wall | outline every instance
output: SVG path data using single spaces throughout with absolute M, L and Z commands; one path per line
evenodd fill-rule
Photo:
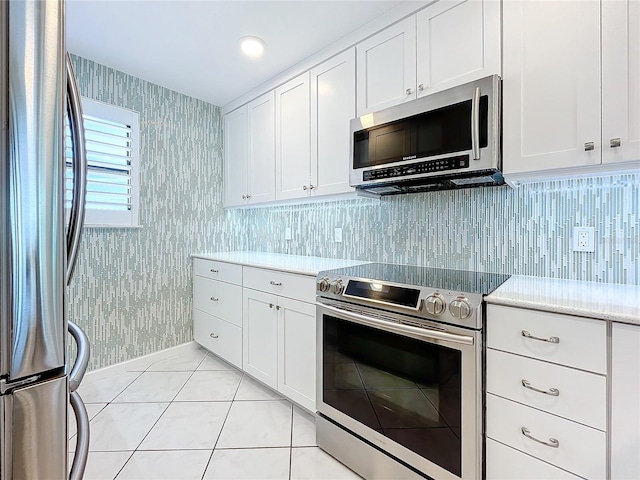
M 141 175 L 140 228 L 84 228 L 79 258 L 69 293 L 68 317 L 84 329 L 91 342 L 92 355 L 89 368 L 94 369 L 192 340 L 191 313 L 191 264 L 189 255 L 195 251 L 245 249 L 247 245 L 245 236 L 238 234 L 244 227 L 242 211 L 224 212 L 222 206 L 222 133 L 220 108 L 78 57 L 73 58 L 82 96 L 138 111 L 141 124 Z
M 384 197 L 378 206 L 362 200 L 252 209 L 247 211 L 249 248 L 253 250 L 355 259 L 503 273 L 554 277 L 616 283 L 640 284 L 640 174 L 609 177 L 566 180 L 526 185 L 514 190 L 508 187 L 460 190 Z M 596 249 L 594 253 L 571 252 L 572 226 L 594 226 L 596 231 Z M 334 227 L 343 227 L 344 242 L 340 244 L 333 241 Z M 292 226 L 293 240 L 284 240 L 285 226 Z

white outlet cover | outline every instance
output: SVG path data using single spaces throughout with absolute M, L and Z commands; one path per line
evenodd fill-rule
M 337 227 L 334 230 L 334 241 L 338 243 L 342 243 L 343 240 L 342 229 L 343 228 Z
M 594 227 L 574 227 L 573 230 L 572 242 L 573 244 L 573 251 L 582 252 L 594 252 L 595 248 L 595 231 Z

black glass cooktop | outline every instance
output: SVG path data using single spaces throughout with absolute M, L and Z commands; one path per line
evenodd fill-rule
M 372 263 L 342 268 L 319 273 L 319 278 L 326 274 L 348 278 L 357 278 L 374 281 L 395 283 L 408 286 L 429 287 L 436 289 L 459 291 L 474 294 L 487 295 L 492 292 L 508 279 L 511 275 L 435 268 L 406 265 L 402 265 L 379 263 Z

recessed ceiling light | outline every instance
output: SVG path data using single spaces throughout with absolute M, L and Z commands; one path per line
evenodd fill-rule
M 244 54 L 252 58 L 257 58 L 261 56 L 264 50 L 265 46 L 265 42 L 261 39 L 257 37 L 253 36 L 247 36 L 240 38 L 239 43 L 240 43 L 240 47 Z

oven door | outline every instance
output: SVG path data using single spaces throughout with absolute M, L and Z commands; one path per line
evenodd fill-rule
M 481 332 L 434 323 L 432 329 L 396 323 L 404 316 L 398 314 L 319 298 L 317 303 L 318 373 L 317 405 L 320 414 L 368 441 L 372 445 L 398 459 L 430 477 L 440 479 L 475 479 L 481 477 L 482 441 L 482 428 Z

